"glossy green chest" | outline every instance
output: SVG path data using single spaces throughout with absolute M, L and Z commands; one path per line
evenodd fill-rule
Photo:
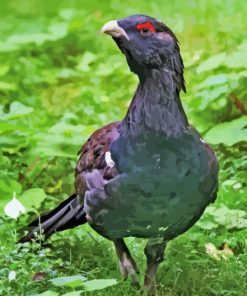
M 211 202 L 216 180 L 214 172 L 215 168 L 211 167 L 210 154 L 206 147 L 195 134 L 186 134 L 184 138 L 169 140 L 158 137 L 148 138 L 149 142 L 144 139 L 137 139 L 135 143 L 127 143 L 119 148 L 120 152 L 118 158 L 118 167 L 121 174 L 109 182 L 105 187 L 107 193 L 105 209 L 98 215 L 100 227 L 105 234 L 110 237 L 122 237 L 126 236 L 147 237 L 152 237 L 163 236 L 169 239 L 176 236 L 186 230 L 193 221 L 198 219 L 207 205 Z

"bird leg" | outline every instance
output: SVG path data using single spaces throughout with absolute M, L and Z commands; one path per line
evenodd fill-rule
M 147 292 L 151 294 L 155 294 L 155 276 L 158 269 L 159 265 L 164 259 L 163 255 L 167 242 L 162 238 L 158 238 L 156 239 L 152 239 L 148 240 L 148 242 L 144 250 L 147 260 L 147 268 L 145 273 L 144 284 L 144 288 Z
M 116 253 L 118 257 L 120 270 L 123 277 L 125 280 L 129 275 L 131 278 L 132 284 L 139 288 L 139 282 L 137 276 L 139 272 L 138 268 L 127 247 L 123 239 L 118 239 L 114 241 L 114 242 Z

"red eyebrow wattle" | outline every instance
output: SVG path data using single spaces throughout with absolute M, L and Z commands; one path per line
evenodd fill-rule
M 137 30 L 140 30 L 144 28 L 150 28 L 148 29 L 152 32 L 156 32 L 155 28 L 154 27 L 150 22 L 145 22 L 147 23 L 143 23 L 139 24 L 136 26 Z

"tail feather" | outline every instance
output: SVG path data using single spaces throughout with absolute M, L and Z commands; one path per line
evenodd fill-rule
M 47 238 L 56 231 L 60 231 L 75 227 L 79 225 L 87 222 L 85 213 L 83 209 L 83 203 L 81 197 L 75 194 L 73 195 L 59 205 L 59 206 L 48 213 L 43 215 L 38 219 L 29 224 L 32 228 L 30 232 L 25 236 L 19 240 L 20 243 L 29 242 L 34 239 L 37 233 L 41 233 Z

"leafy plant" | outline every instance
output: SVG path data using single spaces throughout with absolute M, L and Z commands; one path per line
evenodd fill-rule
M 112 245 L 86 226 L 53 235 L 42 249 L 39 243 L 20 245 L 16 244 L 22 228 L 31 220 L 33 215 L 52 208 L 73 192 L 74 172 L 77 152 L 82 144 L 95 129 L 109 122 L 123 118 L 135 90 L 137 81 L 130 72 L 124 58 L 109 38 L 100 37 L 99 30 L 106 21 L 137 13 L 144 13 L 161 19 L 172 28 L 178 37 L 185 66 L 187 93 L 180 96 L 191 124 L 198 128 L 205 140 L 212 145 L 220 161 L 220 183 L 218 197 L 215 204 L 209 207 L 200 221 L 190 231 L 168 244 L 165 262 L 161 267 L 157 284 L 157 295 L 246 295 L 247 233 L 246 139 L 247 89 L 246 52 L 247 48 L 245 12 L 247 7 L 245 1 L 185 1 L 179 0 L 171 2 L 145 1 L 140 2 L 111 0 L 107 2 L 91 1 L 20 1 L 2 1 L 0 13 L 0 164 L 0 295 L 42 296 L 108 295 L 136 295 L 136 290 L 131 287 L 129 281 L 119 281 L 108 277 L 119 278 L 116 259 L 112 254 Z M 142 255 L 145 241 L 128 238 L 128 242 L 143 274 L 145 267 L 145 261 Z M 205 246 L 215 246 L 215 250 L 221 252 L 223 243 L 227 243 L 233 254 L 228 260 L 215 260 L 206 253 Z M 12 200 L 15 192 L 17 199 L 25 209 L 25 213 L 12 220 L 3 210 Z M 37 274 L 43 278 L 37 281 Z M 16 277 L 9 280 L 11 274 Z

